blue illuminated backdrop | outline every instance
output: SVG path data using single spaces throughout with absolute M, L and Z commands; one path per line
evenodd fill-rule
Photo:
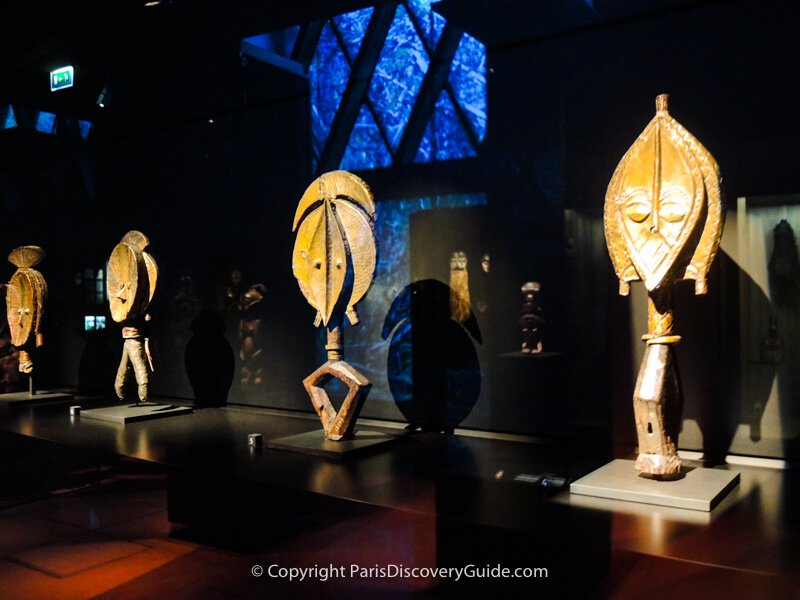
M 432 11 L 430 0 L 410 0 L 399 4 L 370 82 L 367 98 L 361 107 L 340 166 L 346 169 L 367 169 L 391 165 L 420 90 L 445 24 L 445 18 Z M 439 95 L 414 159 L 418 163 L 474 156 L 486 132 L 486 53 L 483 45 L 470 35 L 462 33 L 447 81 Z M 331 117 L 339 107 L 358 50 L 374 9 L 368 8 L 335 17 L 327 23 L 310 67 L 311 79 L 312 132 L 315 164 L 319 159 L 330 130 Z M 331 115 L 330 120 L 322 121 L 317 115 Z
M 486 133 L 486 49 L 478 40 L 448 24 L 445 18 L 431 10 L 431 0 L 407 0 L 367 8 L 334 17 L 323 22 L 308 63 L 300 68 L 308 73 L 310 87 L 311 131 L 314 170 L 340 168 L 354 170 L 387 167 L 400 162 L 421 163 L 474 156 Z M 292 47 L 287 47 L 285 31 L 243 39 L 242 53 L 283 66 L 299 53 L 294 46 L 302 43 L 303 34 L 292 36 Z M 282 48 L 271 41 L 274 36 L 280 37 Z

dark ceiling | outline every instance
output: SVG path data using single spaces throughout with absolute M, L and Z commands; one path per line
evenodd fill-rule
M 116 97 L 118 116 L 137 126 L 224 113 L 236 108 L 235 82 L 239 65 L 239 41 L 244 37 L 328 17 L 376 3 L 365 0 L 310 1 L 285 3 L 253 1 L 165 0 L 155 7 L 144 7 L 144 0 L 115 1 L 79 0 L 53 5 L 15 0 L 3 11 L 0 72 L 0 105 L 9 103 L 68 116 L 92 120 L 99 117 L 95 102 L 103 86 L 110 86 Z M 682 0 L 543 0 L 445 0 L 434 7 L 490 47 L 563 34 L 654 11 L 675 10 L 698 1 Z M 75 66 L 75 88 L 50 93 L 48 71 L 66 64 Z M 287 91 L 278 81 L 273 94 L 278 98 Z

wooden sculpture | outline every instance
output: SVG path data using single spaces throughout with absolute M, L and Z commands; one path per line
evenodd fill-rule
M 642 280 L 648 292 L 648 333 L 642 337 L 647 345 L 634 393 L 634 409 L 639 445 L 636 467 L 641 473 L 657 477 L 668 477 L 680 474 L 681 464 L 676 448 L 681 418 L 682 398 L 674 348 L 681 338 L 673 333 L 671 290 L 674 283 L 681 280 L 694 280 L 696 295 L 707 292 L 706 276 L 716 254 L 722 234 L 724 215 L 719 169 L 712 155 L 668 113 L 668 95 L 659 95 L 656 100 L 656 115 L 620 161 L 609 184 L 605 199 L 604 222 L 607 245 L 620 285 L 620 294 L 628 295 L 630 281 Z
M 462 251 L 455 251 L 451 254 L 450 263 L 450 317 L 455 321 L 462 324 L 467 321 L 471 314 L 471 303 L 468 274 L 467 268 L 468 262 L 466 254 Z
M 21 246 L 10 252 L 8 260 L 18 268 L 8 283 L 6 297 L 8 322 L 11 334 L 11 343 L 19 349 L 19 371 L 28 374 L 33 373 L 33 362 L 32 355 L 33 349 L 43 345 L 43 337 L 41 330 L 44 307 L 47 297 L 47 285 L 42 275 L 32 267 L 40 263 L 46 255 L 44 250 L 37 246 Z M 30 379 L 31 393 L 33 393 L 33 383 Z
M 122 324 L 123 352 L 115 382 L 115 391 L 120 400 L 124 400 L 126 383 L 132 368 L 138 387 L 138 403 L 147 401 L 149 397 L 149 371 L 153 371 L 153 366 L 146 326 L 151 317 L 146 313 L 155 292 L 158 275 L 158 268 L 152 256 L 145 251 L 149 244 L 149 240 L 143 233 L 130 230 L 114 248 L 108 262 L 107 289 L 111 314 L 114 321 Z
M 522 336 L 523 340 L 521 350 L 522 354 L 537 354 L 542 352 L 543 346 L 542 342 L 543 332 L 543 327 L 546 322 L 543 315 L 543 311 L 538 298 L 542 285 L 538 282 L 532 281 L 524 283 L 521 289 L 523 300 L 522 315 L 519 321 L 522 331 Z
M 305 379 L 303 383 L 321 420 L 326 438 L 336 441 L 352 437 L 355 423 L 371 385 L 367 379 L 343 359 L 342 327 L 345 316 L 353 326 L 359 322 L 354 305 L 364 297 L 373 279 L 377 258 L 374 227 L 375 206 L 372 194 L 364 181 L 347 171 L 333 171 L 322 175 L 309 186 L 301 198 L 294 217 L 293 231 L 297 231 L 292 267 L 302 293 L 317 312 L 314 324 L 325 326 L 327 331 L 327 362 Z M 335 377 L 347 385 L 349 392 L 337 412 L 323 386 Z

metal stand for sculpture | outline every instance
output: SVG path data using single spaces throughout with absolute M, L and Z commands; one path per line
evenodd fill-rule
M 149 399 L 149 374 L 154 371 L 147 330 L 147 325 L 150 320 L 147 310 L 154 296 L 158 275 L 158 268 L 152 256 L 145 251 L 149 244 L 149 240 L 143 233 L 130 230 L 113 250 L 109 259 L 107 286 L 111 314 L 114 321 L 122 324 L 123 352 L 115 382 L 115 391 L 120 400 L 125 400 L 125 389 L 132 370 L 138 387 L 136 404 L 146 404 Z
M 303 383 L 320 418 L 327 439 L 336 441 L 352 438 L 357 418 L 371 385 L 365 377 L 343 359 L 342 327 L 345 316 L 353 326 L 359 322 L 354 305 L 366 295 L 373 278 L 377 259 L 374 228 L 375 207 L 373 197 L 365 182 L 347 171 L 334 171 L 322 175 L 308 187 L 297 207 L 293 228 L 297 233 L 293 256 L 293 272 L 306 299 L 317 311 L 315 326 L 324 325 L 327 330 L 327 362 L 305 379 Z M 337 412 L 323 386 L 336 377 L 348 387 L 348 394 Z
M 7 315 L 11 336 L 11 343 L 19 349 L 19 371 L 28 375 L 29 395 L 33 396 L 35 392 L 33 372 L 34 367 L 33 356 L 35 349 L 43 346 L 44 340 L 41 330 L 44 308 L 47 297 L 47 286 L 42 274 L 33 268 L 45 258 L 46 252 L 38 246 L 23 246 L 15 249 L 9 254 L 8 260 L 18 268 L 8 283 L 6 297 Z
M 674 332 L 670 289 L 679 280 L 695 280 L 695 294 L 704 294 L 707 290 L 706 276 L 716 254 L 722 234 L 724 215 L 719 169 L 712 155 L 668 113 L 668 95 L 659 95 L 656 100 L 656 115 L 619 163 L 606 192 L 604 218 L 607 245 L 620 285 L 620 294 L 628 295 L 630 281 L 642 280 L 648 291 L 648 333 L 642 337 L 647 345 L 635 388 L 633 402 L 639 445 L 636 469 L 646 475 L 666 478 L 680 474 L 682 462 L 676 452 L 681 419 L 682 397 L 674 347 L 681 339 Z

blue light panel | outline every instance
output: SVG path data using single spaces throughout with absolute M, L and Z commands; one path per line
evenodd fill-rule
M 388 151 L 370 111 L 366 105 L 362 105 L 341 163 L 341 168 L 352 170 L 391 166 L 391 156 Z
M 357 55 L 368 25 L 374 9 L 370 7 L 334 17 L 333 22 L 336 29 L 344 43 L 345 50 L 351 62 L 355 61 Z
M 92 126 L 93 126 L 92 122 L 81 120 L 79 120 L 78 123 L 81 138 L 86 141 L 91 131 Z
M 54 134 L 55 124 L 55 119 L 56 115 L 52 113 L 42 111 L 38 113 L 35 129 L 40 132 L 50 134 Z
M 13 106 L 9 105 L 6 107 L 4 119 L 2 119 L 3 123 L 3 129 L 9 129 L 13 128 L 17 126 L 17 122 L 15 116 Z
M 482 142 L 486 132 L 486 112 L 487 108 L 486 87 L 486 56 L 485 47 L 471 35 L 463 34 L 451 67 L 449 80 L 458 102 L 465 114 L 477 139 Z
M 347 84 L 350 73 L 350 67 L 342 49 L 338 42 L 330 24 L 326 24 L 322 31 L 316 51 L 309 70 L 312 136 L 312 147 L 316 157 L 320 156 L 324 147 L 334 117 Z
M 434 114 L 426 129 L 415 158 L 415 163 L 420 163 L 474 156 L 475 150 L 466 133 L 461 122 L 455 112 L 454 106 L 446 89 L 441 92 L 436 105 Z
M 424 32 L 423 39 L 429 51 L 433 51 L 438 42 L 445 24 L 445 20 L 443 16 L 431 10 L 431 0 L 408 0 L 406 4 L 420 29 Z
M 357 107 L 359 114 L 353 131 L 336 133 L 348 136 L 348 144 L 339 167 L 359 170 L 390 166 L 418 97 L 421 85 L 445 25 L 445 18 L 431 10 L 432 0 L 406 0 L 399 3 L 375 69 L 371 75 L 365 105 Z M 487 128 L 486 63 L 486 48 L 472 36 L 462 34 L 444 92 L 440 96 L 415 158 L 415 162 L 426 162 L 474 156 Z M 315 166 L 323 151 L 374 11 L 371 7 L 333 17 L 325 23 L 309 68 L 312 147 Z M 274 50 L 277 43 L 274 33 L 245 39 L 247 43 Z M 286 54 L 296 38 L 298 28 L 293 28 L 280 37 L 279 49 Z
M 404 7 L 400 5 L 397 10 L 372 78 L 369 93 L 369 97 L 378 112 L 379 118 L 394 151 L 397 147 L 408 120 L 424 76 L 429 66 L 429 56 L 415 30 Z M 377 165 L 365 165 L 364 168 Z

